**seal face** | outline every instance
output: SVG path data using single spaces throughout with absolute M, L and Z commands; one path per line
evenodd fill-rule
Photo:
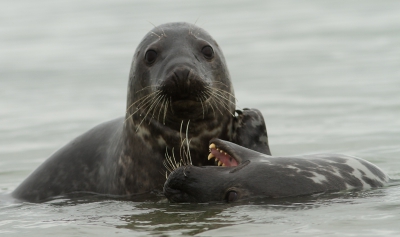
M 128 97 L 128 112 L 132 117 L 136 110 L 147 112 L 142 117 L 152 117 L 160 122 L 168 124 L 180 125 L 182 119 L 189 120 L 216 120 L 228 113 L 233 114 L 235 107 L 234 92 L 223 54 L 215 40 L 203 29 L 186 23 L 173 23 L 159 26 L 147 34 L 139 45 L 135 53 L 131 69 L 130 76 Z
M 235 112 L 235 96 L 223 54 L 215 40 L 204 30 L 192 24 L 178 22 L 161 25 L 150 31 L 143 39 L 135 51 L 129 76 L 127 99 L 127 108 L 125 118 L 120 118 L 101 124 L 78 137 L 56 152 L 28 177 L 13 193 L 14 197 L 30 201 L 41 201 L 54 196 L 77 192 L 89 192 L 114 195 L 134 195 L 162 189 L 162 185 L 165 181 L 163 161 L 166 153 L 173 154 L 180 150 L 183 133 L 191 138 L 190 145 L 193 165 L 210 165 L 215 162 L 201 159 L 207 155 L 206 145 L 211 138 L 218 137 L 270 155 L 265 124 L 261 113 L 255 109 L 246 109 Z M 182 128 L 183 124 L 190 124 L 184 132 Z
M 275 157 L 262 154 L 235 144 L 217 139 L 211 139 L 209 159 L 217 159 L 220 165 L 228 167 L 209 166 L 199 167 L 189 165 L 177 168 L 169 176 L 164 186 L 164 195 L 172 202 L 202 202 L 223 201 L 232 202 L 238 200 L 252 198 L 276 198 L 307 195 L 318 193 L 339 191 L 349 189 L 364 189 L 384 186 L 390 180 L 388 176 L 376 166 L 362 159 L 346 155 L 330 154 L 323 154 L 287 157 Z

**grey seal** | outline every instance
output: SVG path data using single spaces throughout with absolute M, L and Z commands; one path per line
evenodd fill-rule
M 127 108 L 125 117 L 118 118 L 98 125 L 75 139 L 54 153 L 27 178 L 12 194 L 16 198 L 34 202 L 39 202 L 60 195 L 83 192 L 130 197 L 162 189 L 165 178 L 163 162 L 166 152 L 173 153 L 178 151 L 181 144 L 181 124 L 191 122 L 187 132 L 192 139 L 190 144 L 193 165 L 210 165 L 214 162 L 202 159 L 208 152 L 205 146 L 211 138 L 215 137 L 231 141 L 266 154 L 270 154 L 267 133 L 264 120 L 260 112 L 255 109 L 236 110 L 234 91 L 223 54 L 217 42 L 202 28 L 188 23 L 177 22 L 164 24 L 154 28 L 142 40 L 134 53 L 129 76 L 127 99 Z
M 164 195 L 172 202 L 230 202 L 254 198 L 279 198 L 308 195 L 317 193 L 330 192 L 353 189 L 365 189 L 382 187 L 392 180 L 382 170 L 373 164 L 363 159 L 351 156 L 338 154 L 320 154 L 299 156 L 281 157 L 269 156 L 220 139 L 211 139 L 209 159 L 217 159 L 221 166 L 207 166 L 199 167 L 191 165 L 180 166 L 170 174 L 164 186 Z

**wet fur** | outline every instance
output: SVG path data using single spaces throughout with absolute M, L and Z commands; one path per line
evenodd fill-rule
M 336 154 L 322 154 L 287 157 L 277 157 L 265 155 L 229 142 L 214 139 L 215 143 L 222 145 L 222 149 L 238 159 L 241 163 L 235 167 L 218 167 L 214 166 L 198 167 L 190 165 L 177 168 L 170 175 L 164 186 L 164 193 L 171 202 L 202 202 L 229 201 L 229 192 L 235 192 L 235 200 L 254 198 L 277 198 L 308 195 L 317 193 L 330 192 L 353 189 L 364 189 L 382 187 L 391 180 L 384 172 L 370 162 L 351 156 Z
M 213 38 L 204 30 L 194 25 L 186 23 L 168 23 L 155 28 L 147 34 L 137 48 L 133 58 L 129 77 L 126 114 L 124 118 L 119 118 L 99 125 L 78 137 L 56 152 L 29 176 L 12 194 L 15 198 L 37 202 L 60 195 L 77 192 L 87 192 L 111 195 L 131 196 L 161 189 L 165 180 L 164 166 L 165 152 L 175 156 L 181 145 L 181 136 L 180 127 L 183 122 L 191 121 L 186 133 L 191 139 L 192 162 L 196 165 L 209 165 L 213 163 L 204 160 L 208 152 L 206 146 L 211 138 L 218 137 L 270 154 L 264 121 L 260 112 L 254 109 L 239 111 L 235 116 L 235 97 L 228 70 L 221 50 Z M 206 44 L 214 49 L 214 57 L 210 59 L 204 58 L 201 50 Z M 157 51 L 157 58 L 152 64 L 144 60 L 148 50 Z M 255 126 L 247 121 L 257 121 Z M 197 93 L 193 99 L 193 92 Z M 252 138 L 247 140 L 246 135 Z

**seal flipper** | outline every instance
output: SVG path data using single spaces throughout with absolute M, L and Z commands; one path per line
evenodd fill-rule
M 234 119 L 233 128 L 233 133 L 232 142 L 250 149 L 260 152 L 264 154 L 271 155 L 270 148 L 269 148 L 267 131 L 263 116 L 259 110 L 255 109 L 248 109 L 246 108 L 242 110 L 236 110 L 237 115 Z

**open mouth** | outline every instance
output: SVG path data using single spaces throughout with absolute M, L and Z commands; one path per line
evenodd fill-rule
M 231 167 L 238 166 L 239 163 L 237 159 L 236 159 L 226 151 L 223 149 L 222 148 L 224 147 L 217 144 L 215 142 L 211 142 L 209 146 L 209 151 L 210 153 L 208 157 L 208 160 L 215 159 L 215 163 L 219 166 L 227 167 Z

